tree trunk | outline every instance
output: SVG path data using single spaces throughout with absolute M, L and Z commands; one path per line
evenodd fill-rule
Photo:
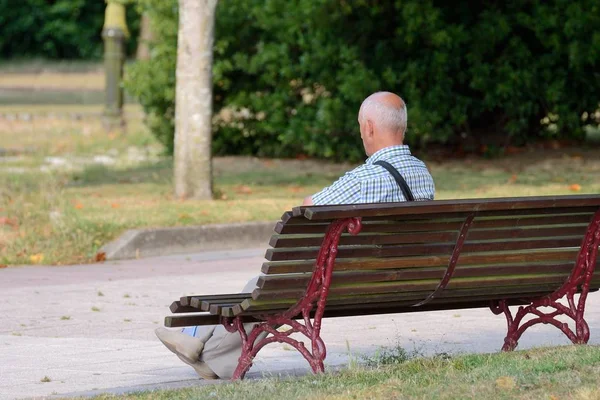
M 149 47 L 149 43 L 152 39 L 152 32 L 151 28 L 150 19 L 147 13 L 143 13 L 141 18 L 139 38 L 138 39 L 138 45 L 136 53 L 136 60 L 149 60 L 150 56 Z
M 176 80 L 176 112 L 174 168 L 175 193 L 178 198 L 212 199 L 212 175 L 211 152 L 212 120 L 212 71 L 215 13 L 218 0 L 179 0 L 179 20 Z

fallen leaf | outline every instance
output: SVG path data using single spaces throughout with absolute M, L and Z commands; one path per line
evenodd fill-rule
M 575 191 L 576 192 L 581 191 L 581 186 L 578 184 L 573 184 L 569 186 L 569 188 L 571 191 Z
M 272 167 L 274 166 L 274 162 L 271 160 L 264 160 L 263 163 L 264 166 L 268 167 Z
M 511 377 L 507 376 L 503 376 L 498 378 L 495 382 L 496 383 L 496 387 L 500 389 L 509 390 L 514 389 L 516 386 L 515 380 Z
M 521 148 L 513 146 L 507 146 L 505 150 L 505 153 L 509 155 L 512 154 L 516 154 L 520 153 L 524 151 L 524 148 Z
M 550 395 L 550 400 L 559 400 L 559 397 L 552 395 Z
M 252 190 L 249 186 L 243 185 L 236 187 L 236 191 L 237 193 L 246 194 L 252 194 Z
M 292 192 L 293 193 L 297 193 L 301 191 L 302 191 L 302 187 L 298 186 L 290 186 L 289 188 L 288 186 L 288 191 Z
M 76 203 L 74 207 L 77 209 L 82 209 L 84 208 L 83 204 L 79 203 Z
M 518 175 L 514 174 L 509 178 L 508 182 L 510 183 L 514 183 L 516 182 L 518 177 L 516 176 Z
M 112 203 L 111 206 L 113 208 L 118 208 L 121 206 L 117 203 Z
M 205 215 L 203 216 L 209 215 L 209 212 L 205 210 L 203 210 L 202 212 L 201 210 L 201 215 Z
M 41 253 L 37 254 L 35 254 L 30 256 L 30 261 L 33 263 L 40 263 L 43 261 L 44 257 L 45 256 Z
M 6 268 L 9 266 L 5 264 L 0 264 L 0 269 Z
M 18 227 L 18 220 L 15 218 L 4 217 L 0 217 L 0 226 L 2 225 L 6 225 L 10 226 L 14 228 Z
M 222 200 L 227 200 L 228 198 L 229 197 L 225 194 L 222 194 L 220 198 Z
M 179 221 L 190 221 L 194 219 L 188 214 L 184 213 L 183 213 L 179 215 L 178 218 Z
M 98 262 L 102 262 L 106 261 L 106 253 L 104 252 L 98 252 L 95 257 L 95 261 Z

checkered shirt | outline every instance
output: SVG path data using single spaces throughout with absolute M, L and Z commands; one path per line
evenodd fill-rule
M 377 165 L 373 165 L 376 161 L 383 160 L 395 167 L 405 180 L 411 190 L 416 201 L 433 200 L 435 189 L 433 179 L 424 163 L 420 160 L 412 156 L 407 145 L 401 145 L 384 148 L 378 151 L 368 158 L 364 164 L 348 172 L 330 186 L 312 196 L 312 200 L 315 205 L 325 205 L 394 202 L 406 201 L 399 186 L 391 174 L 384 167 Z

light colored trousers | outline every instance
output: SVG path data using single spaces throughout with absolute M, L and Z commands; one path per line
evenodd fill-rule
M 231 378 L 238 364 L 238 360 L 241 354 L 242 346 L 242 342 L 239 332 L 230 333 L 221 325 L 210 325 L 185 328 L 183 332 L 195 337 L 200 338 L 205 344 L 203 351 L 201 352 L 199 360 L 206 363 L 220 378 L 227 379 Z M 249 281 L 243 289 L 241 293 L 248 293 L 253 291 L 256 287 L 258 276 Z M 248 335 L 256 324 L 248 323 L 243 325 Z M 254 343 L 266 337 L 267 333 L 262 332 Z

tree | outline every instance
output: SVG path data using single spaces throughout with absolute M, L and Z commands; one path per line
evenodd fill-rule
M 174 170 L 175 193 L 178 198 L 212 199 L 212 173 L 211 150 L 212 122 L 212 69 L 215 15 L 217 0 L 179 0 L 179 20 L 176 77 L 175 134 Z
M 146 12 L 141 15 L 140 31 L 136 53 L 136 60 L 149 60 L 150 58 L 149 42 L 153 41 L 152 40 L 152 34 L 150 18 Z

